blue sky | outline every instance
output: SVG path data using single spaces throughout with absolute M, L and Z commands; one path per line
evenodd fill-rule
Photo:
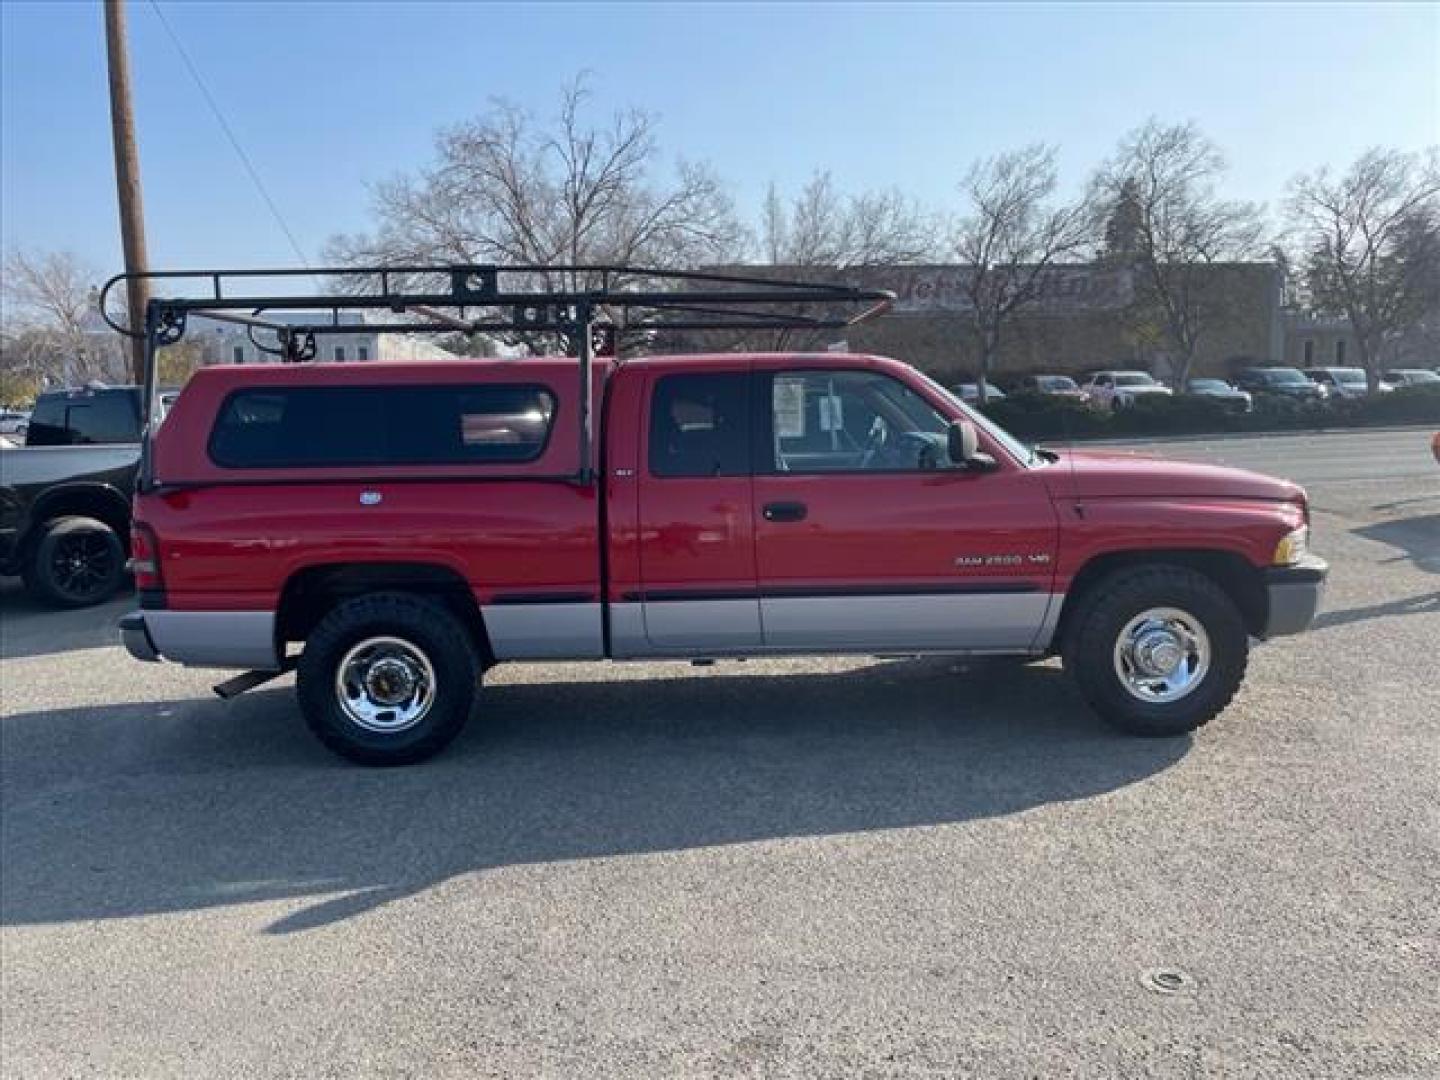
M 955 206 L 954 186 L 971 159 L 1032 141 L 1059 143 L 1064 180 L 1076 188 L 1122 133 L 1151 116 L 1195 120 L 1223 146 L 1232 163 L 1228 194 L 1275 204 L 1293 173 L 1327 162 L 1343 165 L 1370 144 L 1415 148 L 1440 141 L 1440 5 L 901 5 L 497 5 L 402 3 L 160 2 L 309 257 L 334 233 L 362 229 L 369 222 L 367 184 L 426 162 L 435 128 L 474 115 L 499 95 L 549 115 L 561 83 L 589 68 L 599 110 L 634 104 L 660 114 L 663 152 L 711 162 L 732 184 L 743 209 L 755 206 L 770 180 L 793 191 L 817 168 L 830 169 L 843 189 L 899 186 L 935 207 Z M 99 0 L 0 1 L 4 87 L 0 105 L 0 229 L 5 247 L 72 250 L 104 272 L 120 264 Z M 157 266 L 294 264 L 294 255 L 197 91 L 149 3 L 131 1 L 131 50 L 151 260 Z

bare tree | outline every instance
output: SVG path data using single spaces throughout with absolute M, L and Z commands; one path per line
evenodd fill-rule
M 1092 203 L 1098 215 L 1112 224 L 1123 219 L 1123 244 L 1117 249 L 1112 235 L 1108 257 L 1123 257 L 1134 268 L 1141 305 L 1153 314 L 1170 349 L 1172 382 L 1184 386 L 1199 349 L 1211 326 L 1224 317 L 1230 282 L 1218 265 L 1254 257 L 1261 249 L 1263 227 L 1260 209 L 1253 204 L 1220 199 L 1214 187 L 1226 168 L 1222 153 L 1193 123 L 1166 125 L 1154 119 L 1123 138 L 1114 156 L 1099 168 L 1092 185 Z
M 22 324 L 43 325 L 70 335 L 84 334 L 86 318 L 94 311 L 93 279 L 76 257 L 66 252 L 36 253 L 16 250 L 7 254 L 4 261 L 3 288 L 7 314 Z
M 1074 257 L 1091 242 L 1092 218 L 1084 202 L 1056 205 L 1053 201 L 1057 180 L 1054 147 L 1037 144 L 973 163 L 960 187 L 969 202 L 969 213 L 959 222 L 954 247 L 967 272 L 965 289 L 980 362 L 978 376 L 979 401 L 986 402 L 988 380 L 996 361 L 1003 334 L 1013 321 L 1041 296 L 1046 281 L 1056 264 Z
M 7 365 L 17 365 L 49 381 L 77 383 L 93 379 L 125 378 L 126 368 L 121 340 L 99 322 L 95 273 L 72 254 L 59 252 L 37 253 L 15 250 L 5 255 L 0 282 L 0 292 L 7 343 Z
M 1377 388 L 1384 348 L 1433 317 L 1440 307 L 1440 157 L 1434 149 L 1424 156 L 1374 148 L 1361 155 L 1344 175 L 1334 176 L 1325 167 L 1292 181 L 1288 210 L 1303 268 L 1310 306 L 1322 313 L 1342 316 L 1349 322 L 1372 392 Z
M 923 261 L 937 255 L 937 226 L 934 218 L 897 190 L 870 191 L 854 195 L 841 194 L 828 172 L 817 172 L 787 207 L 772 183 L 763 208 L 759 242 L 762 255 L 771 265 L 831 271 L 890 266 Z
M 557 119 L 548 125 L 516 106 L 497 101 L 486 114 L 437 134 L 435 164 L 413 176 L 401 176 L 374 189 L 374 210 L 379 226 L 372 235 L 336 237 L 329 246 L 331 256 L 346 264 L 497 263 L 508 265 L 617 264 L 673 269 L 733 259 L 742 236 L 725 189 L 708 167 L 681 161 L 670 178 L 659 178 L 655 116 L 638 110 L 619 111 L 606 122 L 592 122 L 587 115 L 589 97 L 583 76 L 563 90 Z M 539 275 L 545 289 L 583 289 L 595 284 L 585 275 Z M 562 334 L 566 349 L 574 345 Z
M 936 218 L 896 189 L 849 194 L 841 193 L 828 172 L 816 172 L 795 197 L 787 202 L 772 182 L 762 205 L 755 246 L 761 259 L 776 275 L 797 281 L 846 279 L 865 280 L 867 271 L 931 260 L 938 255 L 942 230 Z M 827 335 L 792 328 L 739 335 L 735 346 L 776 350 L 815 346 Z M 779 305 L 775 310 L 781 314 L 820 314 L 815 305 Z

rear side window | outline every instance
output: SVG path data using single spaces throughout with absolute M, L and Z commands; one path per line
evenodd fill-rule
M 77 393 L 73 396 L 43 398 L 37 402 L 27 435 L 27 445 L 37 446 L 94 445 L 138 442 L 139 437 L 139 421 L 136 398 L 131 394 L 111 392 L 99 393 Z
M 664 376 L 658 381 L 652 398 L 649 437 L 649 464 L 652 475 L 663 477 L 699 477 L 742 476 L 750 474 L 750 439 L 749 374 L 743 373 Z
M 222 408 L 210 440 L 210 456 L 217 465 L 233 468 L 522 463 L 539 458 L 547 442 L 555 414 L 555 397 L 542 386 L 458 386 L 316 387 L 247 390 L 231 394 Z

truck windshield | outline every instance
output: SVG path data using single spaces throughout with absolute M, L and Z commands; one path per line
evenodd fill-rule
M 1155 381 L 1150 375 L 1142 373 L 1121 373 L 1114 376 L 1115 385 L 1123 387 L 1131 387 L 1155 385 Z
M 920 378 L 945 398 L 956 406 L 961 413 L 1003 446 L 1010 455 L 1020 462 L 1028 466 L 1038 464 L 1044 460 L 1032 446 L 1018 439 L 976 410 L 965 405 L 955 394 L 923 373 L 916 371 Z

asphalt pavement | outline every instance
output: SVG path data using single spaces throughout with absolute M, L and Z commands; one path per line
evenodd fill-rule
M 1162 452 L 1261 467 L 1305 482 L 1315 503 L 1315 546 L 1333 562 L 1328 605 L 1311 634 L 1259 646 L 1235 704 L 1195 738 L 1152 741 L 1114 735 L 1087 711 L 1057 666 L 966 666 L 947 659 L 513 666 L 492 673 L 477 719 L 445 757 L 410 770 L 366 771 L 332 759 L 302 728 L 288 679 L 224 704 L 208 693 L 214 674 L 133 662 L 113 645 L 113 623 L 129 601 L 86 612 L 44 612 L 9 587 L 0 590 L 0 1065 L 4 1077 L 525 1076 L 1113 1076 L 1436 1077 L 1440 1064 L 1440 482 L 1425 432 L 1177 442 Z

